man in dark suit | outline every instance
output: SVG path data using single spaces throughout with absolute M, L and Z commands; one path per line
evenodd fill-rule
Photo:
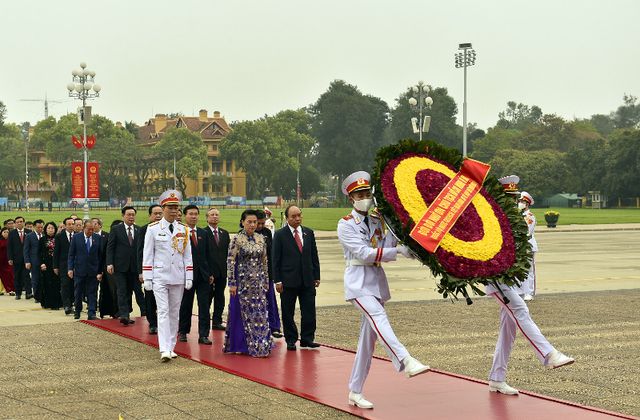
M 15 219 L 15 229 L 11 230 L 9 234 L 7 248 L 7 256 L 9 265 L 13 266 L 15 291 L 16 294 L 15 299 L 17 300 L 21 299 L 23 289 L 26 294 L 26 299 L 30 299 L 33 297 L 31 283 L 29 278 L 29 274 L 25 267 L 24 258 L 24 244 L 26 236 L 32 231 L 25 229 L 25 218 L 18 215 Z
M 138 275 L 137 256 L 139 229 L 135 224 L 136 209 L 131 206 L 124 206 L 121 211 L 123 222 L 113 227 L 110 232 L 108 240 L 106 256 L 107 271 L 109 275 L 114 275 L 116 280 L 118 308 L 118 316 L 122 324 L 127 325 L 135 323 L 129 317 L 132 310 L 132 291 L 135 292 L 136 300 L 143 317 L 147 314 L 144 305 L 144 297 L 142 293 Z
M 40 219 L 33 221 L 34 230 L 26 236 L 23 246 L 25 269 L 30 272 L 31 280 L 31 287 L 35 302 L 39 303 L 41 299 L 41 292 L 39 288 L 40 268 L 40 263 L 39 242 L 43 233 L 44 221 Z
M 109 280 L 106 270 L 106 249 L 108 242 L 108 233 L 103 230 L 103 221 L 99 218 L 95 217 L 90 220 L 93 222 L 94 232 L 102 237 L 101 246 L 101 259 L 104 265 L 101 269 L 103 273 L 103 278 L 99 285 L 98 298 L 100 317 L 110 316 L 113 318 L 117 317 L 118 310 L 117 303 L 117 297 L 115 291 L 111 289 L 115 287 L 115 282 Z
M 273 278 L 276 288 L 281 297 L 282 320 L 285 339 L 287 343 L 287 350 L 296 350 L 296 343 L 298 339 L 298 331 L 294 319 L 295 303 L 299 301 L 301 313 L 300 349 L 316 350 L 320 345 L 314 342 L 316 326 L 315 299 L 316 289 L 320 283 L 320 267 L 314 232 L 310 229 L 301 226 L 302 216 L 301 210 L 295 206 L 290 206 L 285 209 L 287 225 L 275 233 L 273 240 Z
M 139 229 L 139 237 L 137 249 L 137 265 L 139 276 L 139 281 L 143 281 L 143 272 L 142 267 L 144 244 L 145 237 L 149 224 L 155 222 L 159 222 L 163 217 L 163 210 L 161 206 L 157 204 L 150 205 L 148 210 L 149 216 L 149 223 L 144 226 Z M 144 290 L 146 314 L 146 316 L 149 326 L 149 333 L 153 335 L 157 334 L 158 330 L 157 310 L 157 306 L 153 290 Z
M 74 290 L 73 280 L 67 274 L 68 255 L 70 243 L 74 234 L 74 220 L 68 216 L 63 222 L 65 229 L 56 235 L 53 259 L 53 265 L 54 273 L 60 277 L 61 290 L 61 294 L 65 315 L 69 315 L 73 312 Z
M 178 341 L 187 342 L 187 335 L 191 329 L 191 323 L 194 298 L 194 294 L 197 294 L 198 310 L 198 328 L 199 336 L 198 343 L 211 346 L 212 342 L 209 338 L 210 324 L 210 287 L 213 281 L 207 261 L 208 249 L 208 236 L 207 231 L 201 228 L 197 228 L 199 213 L 199 208 L 195 205 L 186 205 L 183 210 L 183 218 L 189 228 L 189 232 L 193 265 L 193 286 L 190 290 L 185 290 L 181 302 L 178 333 Z
M 88 319 L 92 320 L 96 319 L 97 296 L 97 287 L 98 283 L 102 278 L 102 267 L 104 263 L 101 258 L 101 245 L 102 237 L 94 233 L 93 223 L 90 219 L 83 222 L 84 229 L 83 233 L 74 235 L 70 243 L 67 267 L 67 275 L 74 280 L 75 313 L 74 318 L 79 320 L 82 307 L 82 299 L 86 294 L 87 300 L 87 305 Z
M 210 303 L 213 299 L 212 329 L 217 330 L 226 330 L 222 322 L 222 316 L 225 305 L 225 297 L 224 292 L 226 287 L 227 277 L 227 261 L 230 238 L 228 231 L 219 227 L 220 214 L 218 209 L 212 208 L 207 211 L 207 219 L 209 238 L 208 254 L 207 261 L 213 277 L 213 284 L 211 288 Z

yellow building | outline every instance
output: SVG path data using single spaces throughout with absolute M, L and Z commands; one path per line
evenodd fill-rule
M 201 135 L 203 141 L 207 148 L 207 170 L 199 172 L 197 179 L 186 178 L 185 197 L 202 196 L 214 198 L 220 198 L 228 196 L 246 196 L 246 174 L 241 170 L 237 168 L 233 160 L 223 160 L 220 156 L 219 147 L 224 138 L 231 130 L 228 124 L 218 111 L 214 111 L 213 116 L 209 117 L 205 109 L 199 111 L 199 115 L 195 117 L 180 116 L 175 118 L 169 118 L 164 114 L 157 114 L 138 129 L 138 140 L 150 146 L 156 144 L 169 128 L 187 128 L 193 132 Z M 150 178 L 151 182 L 159 177 L 157 176 Z

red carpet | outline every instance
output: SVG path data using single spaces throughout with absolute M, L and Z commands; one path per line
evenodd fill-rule
M 364 410 L 348 405 L 348 390 L 347 385 L 354 357 L 351 351 L 322 346 L 320 351 L 287 351 L 284 341 L 280 339 L 269 358 L 258 359 L 240 355 L 228 355 L 221 352 L 224 331 L 212 331 L 214 346 L 197 345 L 197 332 L 190 335 L 188 344 L 178 342 L 175 351 L 181 356 L 271 387 L 362 417 L 374 419 L 422 419 L 426 418 L 443 419 L 581 419 L 634 418 L 620 414 L 522 391 L 519 396 L 507 396 L 489 392 L 486 382 L 441 371 L 432 371 L 410 379 L 396 372 L 388 360 L 374 358 L 364 393 L 375 405 L 374 410 Z M 147 321 L 139 318 L 133 326 L 125 327 L 115 320 L 82 321 L 91 325 L 157 348 L 157 336 L 149 335 Z M 197 326 L 197 317 L 193 317 L 193 325 Z

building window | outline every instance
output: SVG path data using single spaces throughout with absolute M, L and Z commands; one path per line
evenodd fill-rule
M 209 184 L 208 180 L 205 179 L 203 182 L 203 193 L 208 193 L 209 191 Z

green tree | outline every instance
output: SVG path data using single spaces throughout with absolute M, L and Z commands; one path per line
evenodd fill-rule
M 492 167 L 491 172 L 498 177 L 511 174 L 517 174 L 521 179 L 520 188 L 530 193 L 536 201 L 541 202 L 541 199 L 557 193 L 566 191 L 565 183 L 568 173 L 568 169 L 565 163 L 563 154 L 553 150 L 525 151 L 509 149 L 498 151 L 490 163 Z
M 535 105 L 531 106 L 531 107 L 522 103 L 517 103 L 514 101 L 508 101 L 506 110 L 499 113 L 498 115 L 499 119 L 496 125 L 498 127 L 507 129 L 512 128 L 519 129 L 523 129 L 529 126 L 529 125 L 538 123 L 543 114 L 541 108 Z
M 330 84 L 329 88 L 310 108 L 310 112 L 313 117 L 313 134 L 317 141 L 316 159 L 319 169 L 332 174 L 339 175 L 341 179 L 351 172 L 358 170 L 367 170 L 372 166 L 376 151 L 382 144 L 386 126 L 387 126 L 389 109 L 385 102 L 377 98 L 362 94 L 356 87 L 341 80 L 336 80 Z
M 640 105 L 636 96 L 624 94 L 623 99 L 623 103 L 612 115 L 616 128 L 637 128 L 640 124 Z
M 196 179 L 200 170 L 204 168 L 207 163 L 207 150 L 200 135 L 196 134 L 185 128 L 170 128 L 157 144 L 152 147 L 157 154 L 158 158 L 159 170 L 165 174 L 165 183 L 170 185 L 170 181 L 173 176 L 173 168 L 174 156 L 176 161 L 176 177 L 178 189 L 184 194 L 186 187 L 186 177 Z
M 462 150 L 462 128 L 456 124 L 456 115 L 458 111 L 455 101 L 448 93 L 447 89 L 443 87 L 432 88 L 429 85 L 430 91 L 429 95 L 433 100 L 433 104 L 428 108 L 423 108 L 423 114 L 431 117 L 429 132 L 423 135 L 423 139 L 433 140 L 445 146 Z M 401 139 L 408 138 L 419 139 L 419 134 L 413 133 L 411 122 L 411 117 L 418 117 L 418 113 L 409 104 L 408 100 L 415 95 L 409 86 L 396 100 L 396 106 L 391 112 L 390 132 L 389 139 L 392 144 Z
M 640 197 L 640 130 L 636 129 L 627 129 L 625 130 L 617 130 L 611 135 L 609 140 L 610 144 L 606 154 L 606 174 L 603 181 L 604 189 L 611 198 L 626 197 Z
M 612 133 L 615 128 L 615 122 L 610 115 L 596 114 L 591 116 L 590 121 L 591 123 L 602 136 L 608 136 Z
M 252 198 L 260 198 L 265 191 L 273 191 L 289 197 L 291 189 L 295 187 L 295 176 L 300 164 L 308 160 L 315 141 L 308 133 L 310 125 L 310 117 L 302 110 L 293 111 L 287 110 L 279 113 L 274 116 L 269 116 L 253 121 L 246 121 L 234 124 L 233 130 L 224 140 L 220 148 L 221 154 L 224 159 L 233 159 L 239 167 L 247 173 L 247 182 L 248 196 Z
M 25 144 L 21 132 L 20 127 L 14 124 L 2 124 L 0 128 L 0 150 L 3 150 L 0 154 L 0 195 L 7 196 L 12 193 L 16 193 L 20 199 L 24 193 L 25 171 Z
M 483 162 L 490 162 L 499 150 L 518 149 L 519 141 L 522 138 L 523 134 L 521 130 L 516 129 L 502 128 L 497 126 L 489 129 L 485 136 L 477 139 L 473 141 L 473 150 L 472 157 Z

